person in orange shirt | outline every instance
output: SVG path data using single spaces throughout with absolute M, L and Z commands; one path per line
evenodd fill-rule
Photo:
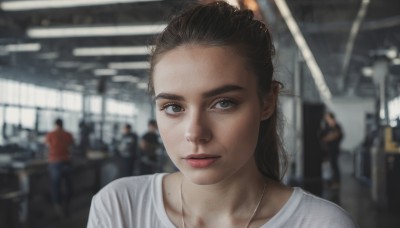
M 71 199 L 73 186 L 72 185 L 71 172 L 70 155 L 69 151 L 74 142 L 72 135 L 68 132 L 64 130 L 63 126 L 63 122 L 60 118 L 55 121 L 55 129 L 47 134 L 46 138 L 46 142 L 49 148 L 49 155 L 48 157 L 50 178 L 52 183 L 52 195 L 55 206 L 56 213 L 60 216 L 68 215 L 69 211 L 68 211 L 70 199 Z M 62 194 L 62 182 L 65 181 L 65 194 Z

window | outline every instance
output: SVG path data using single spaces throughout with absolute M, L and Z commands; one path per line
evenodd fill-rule
M 82 109 L 83 100 L 82 99 L 82 95 L 78 93 L 69 91 L 62 91 L 62 97 L 61 106 L 64 110 L 77 111 L 81 111 Z
M 6 104 L 18 104 L 19 102 L 19 84 L 16 82 L 9 80 L 7 80 L 3 79 L 1 85 L 0 92 L 1 90 L 1 103 Z
M 116 99 L 107 99 L 106 103 L 106 107 L 107 113 L 112 114 L 124 116 L 129 116 L 131 117 L 136 115 L 137 113 L 137 111 L 134 103 L 127 102 L 115 100 Z
M 102 98 L 99 96 L 90 96 L 88 97 L 90 108 L 89 106 L 89 111 L 94 114 L 101 114 L 102 110 Z
M 4 145 L 3 131 L 4 117 L 3 112 L 4 114 L 4 107 L 2 106 L 0 106 L 0 145 Z M 1 97 L 1 80 L 0 82 L 0 99 Z
M 20 103 L 21 105 L 34 107 L 35 105 L 35 98 L 36 100 L 35 94 L 36 86 L 31 84 L 23 83 L 21 83 L 20 86 Z
M 391 125 L 395 125 L 396 123 L 396 119 L 400 118 L 400 96 L 390 101 L 389 102 L 388 106 L 389 116 L 389 120 L 391 121 Z
M 7 124 L 11 124 L 18 125 L 20 122 L 20 109 L 16 107 L 6 107 L 5 110 L 5 121 Z
M 34 129 L 35 127 L 36 114 L 36 110 L 31 108 L 21 108 L 20 111 L 20 117 L 21 117 L 20 121 L 23 128 Z

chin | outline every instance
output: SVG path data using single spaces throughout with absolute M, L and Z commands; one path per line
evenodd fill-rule
M 218 183 L 225 179 L 225 177 L 219 172 L 218 174 L 214 169 L 213 171 L 209 170 L 184 170 L 186 171 L 181 171 L 186 178 L 194 184 L 199 185 L 210 185 Z

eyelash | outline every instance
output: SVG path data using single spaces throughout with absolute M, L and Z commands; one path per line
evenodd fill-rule
M 184 110 L 181 106 L 175 103 L 169 103 L 162 105 L 162 107 L 160 109 L 160 111 L 164 111 L 167 115 L 177 115 L 175 114 L 171 114 L 166 112 L 165 110 L 170 107 L 175 106 L 176 106 L 182 109 L 183 110 Z
M 225 98 L 220 98 L 222 99 L 218 99 L 214 104 L 212 107 L 215 108 L 216 105 L 222 102 L 226 102 L 230 103 L 230 106 L 226 108 L 222 108 L 222 110 L 227 110 L 232 108 L 236 106 L 237 104 L 237 102 L 231 99 Z
M 216 109 L 220 111 L 225 111 L 229 110 L 233 108 L 237 105 L 237 102 L 235 100 L 227 98 L 221 98 L 212 104 L 211 109 Z M 160 111 L 162 111 L 171 116 L 178 115 L 179 113 L 180 112 L 184 111 L 184 108 L 179 105 L 180 104 L 172 103 L 167 103 L 163 105 L 162 105 L 160 109 Z M 178 112 L 173 113 L 169 113 L 165 110 L 168 108 L 174 106 L 181 108 L 180 109 L 182 110 Z M 229 107 L 225 108 L 216 108 L 215 106 L 221 103 L 222 102 L 227 102 L 231 105 Z

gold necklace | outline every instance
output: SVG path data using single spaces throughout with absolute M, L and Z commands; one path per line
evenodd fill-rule
M 253 212 L 246 225 L 245 228 L 248 228 L 253 219 L 257 212 L 260 206 L 265 193 L 266 185 L 264 182 L 262 193 L 254 211 Z M 182 216 L 181 217 L 182 227 L 185 228 L 186 228 L 185 223 L 184 217 L 183 200 L 182 188 L 183 182 L 183 177 L 181 182 L 180 189 L 180 196 L 181 208 L 181 212 Z

